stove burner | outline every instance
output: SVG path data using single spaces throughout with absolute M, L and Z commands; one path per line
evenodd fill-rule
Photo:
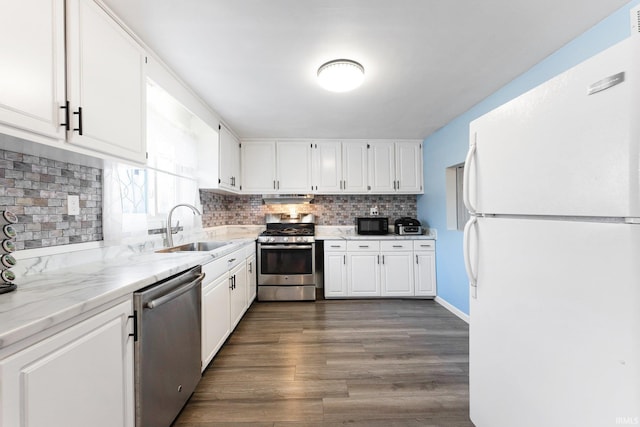
M 314 235 L 314 231 L 310 229 L 287 228 L 285 229 L 278 229 L 280 230 L 272 229 L 266 230 L 260 234 L 262 235 L 267 236 L 282 236 L 293 235 L 310 236 Z

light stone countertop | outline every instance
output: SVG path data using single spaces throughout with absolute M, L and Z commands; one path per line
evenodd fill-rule
M 355 226 L 316 226 L 315 236 L 316 240 L 394 240 L 437 240 L 437 231 L 434 229 L 428 229 L 426 234 L 418 235 L 398 235 L 393 233 L 384 235 L 360 235 L 356 234 Z
M 156 244 L 131 245 L 73 252 L 54 257 L 36 257 L 19 260 L 19 264 L 28 266 L 21 273 L 17 291 L 0 295 L 0 351 L 33 335 L 133 293 L 140 289 L 198 265 L 206 263 L 240 249 L 253 242 L 264 226 L 231 226 L 208 229 L 199 235 L 189 237 L 186 241 L 181 235 L 175 245 L 197 240 L 226 241 L 230 244 L 209 252 L 191 252 L 157 253 L 150 251 L 160 249 Z M 435 229 L 428 234 L 416 236 L 403 236 L 392 234 L 381 236 L 362 236 L 355 234 L 355 227 L 325 226 L 316 226 L 316 240 L 345 239 L 363 240 L 436 239 Z
M 40 332 L 130 294 L 140 289 L 195 266 L 206 263 L 240 249 L 246 245 L 254 242 L 255 235 L 251 238 L 236 238 L 227 245 L 209 252 L 190 252 L 162 253 L 148 252 L 88 263 L 27 276 L 21 279 L 16 291 L 0 295 L 0 350 Z

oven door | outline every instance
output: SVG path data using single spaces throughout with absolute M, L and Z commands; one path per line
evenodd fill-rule
M 315 285 L 315 243 L 305 244 L 268 244 L 258 243 L 257 247 L 258 257 L 257 261 L 258 273 L 258 285 Z

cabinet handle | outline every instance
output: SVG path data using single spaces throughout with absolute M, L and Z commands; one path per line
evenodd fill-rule
M 401 245 L 394 245 L 391 247 L 396 248 L 403 248 L 403 246 Z
M 78 128 L 74 128 L 73 131 L 78 131 L 79 135 L 83 135 L 82 113 L 82 107 L 78 107 L 78 111 L 77 112 L 73 112 L 73 114 L 78 116 Z
M 277 182 L 277 188 L 279 191 L 279 179 Z
M 64 123 L 60 123 L 60 126 L 64 126 L 66 131 L 70 131 L 70 122 L 69 105 L 69 101 L 66 101 L 64 106 L 60 106 L 60 109 L 64 109 L 65 111 L 65 121 Z
M 276 189 L 276 182 L 274 179 L 273 184 L 273 189 Z
M 377 255 L 377 263 L 380 264 L 380 255 Z
M 250 262 L 249 265 L 249 273 L 252 273 L 252 262 Z
M 386 263 L 385 262 L 385 257 L 386 256 L 382 255 L 382 264 Z
M 359 245 L 359 248 L 369 248 L 369 245 Z
M 418 255 L 415 255 L 416 260 L 416 264 L 419 264 L 418 259 Z
M 343 255 L 343 264 L 346 265 L 346 255 Z
M 330 245 L 331 248 L 340 248 L 340 245 Z
M 232 263 L 232 262 L 236 261 L 236 258 L 232 258 L 228 260 L 228 263 Z

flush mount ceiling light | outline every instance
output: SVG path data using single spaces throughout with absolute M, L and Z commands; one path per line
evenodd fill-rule
M 317 74 L 320 85 L 327 90 L 334 92 L 344 92 L 352 90 L 356 88 L 362 84 L 364 77 L 364 67 L 357 62 L 346 59 L 337 59 L 325 63 L 319 67 Z

